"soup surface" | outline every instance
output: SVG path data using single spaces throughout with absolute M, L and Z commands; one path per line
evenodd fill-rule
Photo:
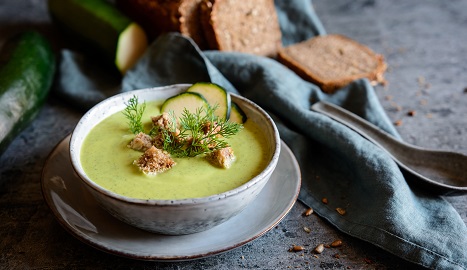
M 204 197 L 224 192 L 235 188 L 245 183 L 264 169 L 269 161 L 266 147 L 264 143 L 264 138 L 258 126 L 250 120 L 246 121 L 242 130 L 238 134 L 226 140 L 233 148 L 236 159 L 229 169 L 223 169 L 214 166 L 203 157 L 183 158 L 174 158 L 177 164 L 171 170 L 155 175 L 147 175 L 141 172 L 138 167 L 132 164 L 143 153 L 126 147 L 135 135 L 130 133 L 127 120 L 122 112 L 118 112 L 105 119 L 92 129 L 83 143 L 80 157 L 83 168 L 90 179 L 106 189 L 127 197 L 146 199 L 162 199 L 166 200 Z M 160 108 L 161 102 L 147 102 L 145 112 L 142 119 L 149 131 L 151 123 L 150 117 L 160 114 Z

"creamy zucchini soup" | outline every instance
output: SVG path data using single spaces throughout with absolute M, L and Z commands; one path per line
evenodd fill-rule
M 143 152 L 131 149 L 127 146 L 137 136 L 129 131 L 128 120 L 123 112 L 118 112 L 105 119 L 92 129 L 83 143 L 81 151 L 81 163 L 88 177 L 104 188 L 124 196 L 145 199 L 162 199 L 167 200 L 202 197 L 221 193 L 235 188 L 245 183 L 258 174 L 266 167 L 269 161 L 267 150 L 264 143 L 265 138 L 260 129 L 253 121 L 248 120 L 243 124 L 243 128 L 235 135 L 225 139 L 236 157 L 228 168 L 216 167 L 203 155 L 192 157 L 172 157 L 175 165 L 168 170 L 155 174 L 143 173 L 141 169 L 133 163 L 141 157 Z M 163 101 L 157 102 L 145 102 L 146 108 L 141 118 L 146 130 L 150 130 L 153 123 L 151 117 L 160 115 Z

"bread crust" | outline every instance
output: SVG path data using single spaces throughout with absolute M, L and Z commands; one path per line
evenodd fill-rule
M 202 49 L 207 47 L 202 27 L 200 21 L 200 2 L 203 0 L 116 0 L 116 4 L 119 9 L 143 27 L 151 40 L 163 33 L 170 32 L 178 32 L 187 36 L 194 40 L 197 45 Z
M 278 51 L 281 46 L 281 32 L 273 0 L 237 1 L 239 0 L 204 0 L 201 4 L 201 19 L 206 39 L 210 49 L 225 51 L 234 51 L 272 57 L 276 56 Z
M 387 66 L 382 55 L 374 53 L 371 49 L 347 37 L 336 34 L 329 34 L 331 35 L 318 36 L 307 40 L 281 49 L 278 54 L 278 61 L 282 63 L 303 78 L 317 84 L 324 92 L 331 93 L 336 91 L 354 80 L 362 78 L 367 78 L 373 83 L 385 83 L 384 74 Z

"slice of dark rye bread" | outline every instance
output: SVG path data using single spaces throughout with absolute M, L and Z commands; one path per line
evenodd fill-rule
M 200 21 L 200 2 L 203 0 L 116 0 L 116 6 L 128 16 L 141 25 L 149 36 L 151 40 L 163 33 L 170 32 L 178 32 L 192 38 L 199 47 L 203 49 L 207 48 L 207 46 Z
M 382 55 L 376 54 L 366 46 L 344 36 L 336 34 L 327 34 L 329 35 L 318 36 L 296 44 L 280 49 L 277 57 L 279 61 L 303 78 L 317 84 L 325 92 L 332 93 L 356 79 L 363 78 L 367 78 L 373 83 L 386 83 L 383 76 L 387 66 Z
M 201 3 L 201 19 L 206 39 L 211 49 L 223 51 L 234 51 L 248 53 L 265 56 L 275 57 L 281 45 L 281 32 L 273 0 L 257 0 L 251 1 L 229 0 L 206 0 Z

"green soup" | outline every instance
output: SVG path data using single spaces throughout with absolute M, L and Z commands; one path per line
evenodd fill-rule
M 89 178 L 104 188 L 124 196 L 143 199 L 162 199 L 166 200 L 202 197 L 221 193 L 235 188 L 245 183 L 264 169 L 269 161 L 268 154 L 264 143 L 265 139 L 257 125 L 251 121 L 246 122 L 243 129 L 236 135 L 227 140 L 233 149 L 236 159 L 229 169 L 223 169 L 214 166 L 203 157 L 185 158 L 175 158 L 176 164 L 171 170 L 155 175 L 147 175 L 141 172 L 133 163 L 143 153 L 126 147 L 134 136 L 129 131 L 127 121 L 123 113 L 119 112 L 105 119 L 92 129 L 83 143 L 80 157 L 83 168 Z M 143 117 L 143 121 L 147 119 L 148 130 L 151 124 L 150 117 L 160 114 L 160 102 L 148 102 Z

